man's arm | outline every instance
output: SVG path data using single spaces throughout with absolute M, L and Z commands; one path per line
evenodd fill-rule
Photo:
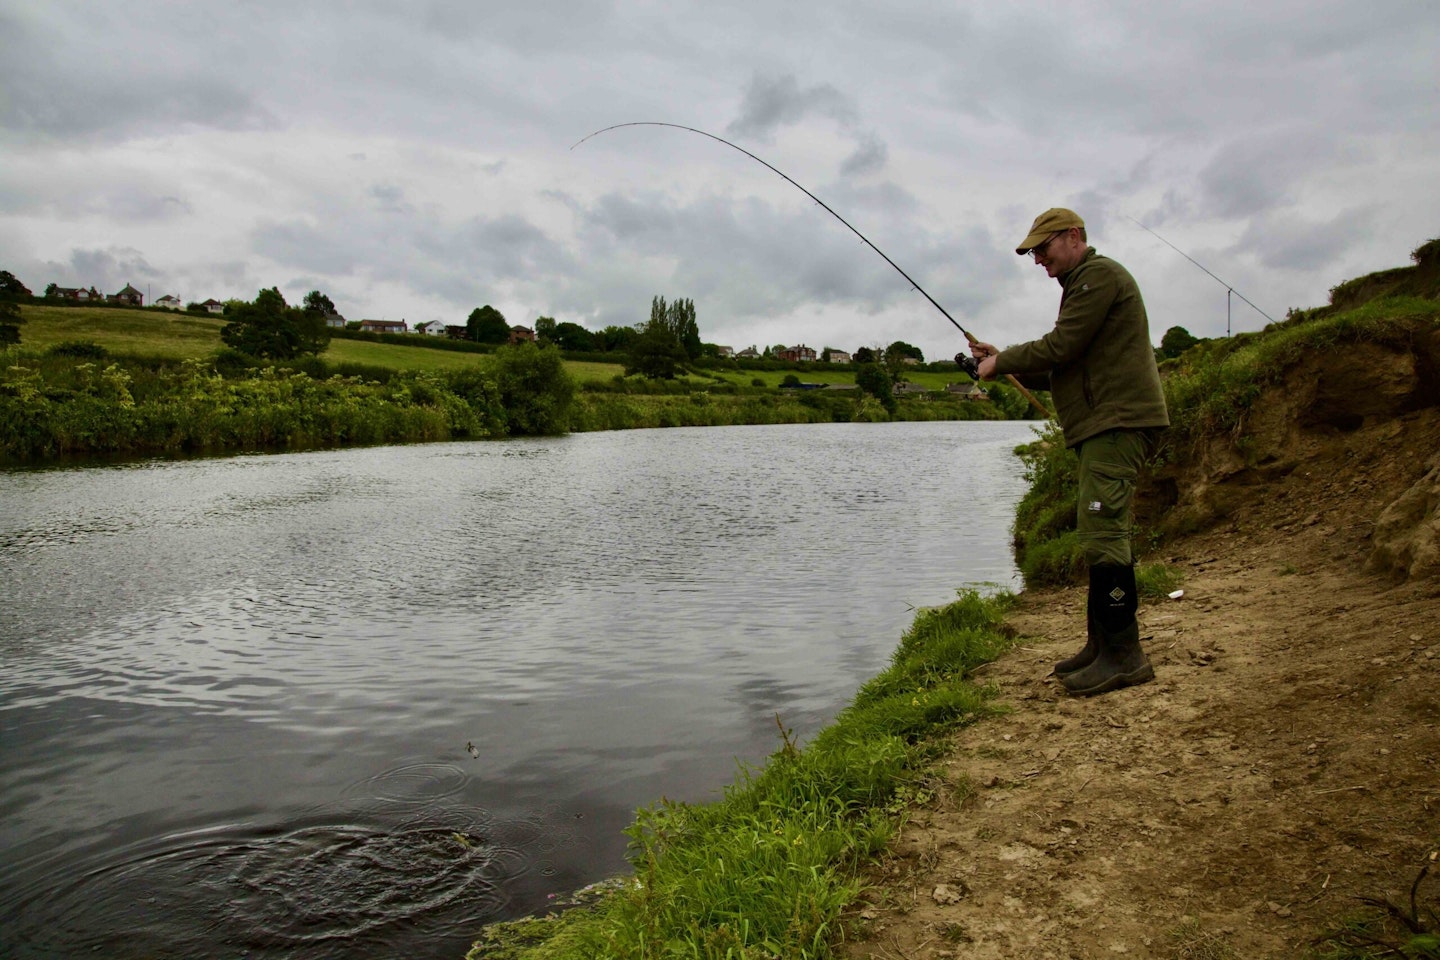
M 1054 329 L 1042 338 L 1008 348 L 996 355 L 992 375 L 1045 373 L 1074 361 L 1083 356 L 1107 315 L 1119 291 L 1118 281 L 1110 271 L 1090 269 L 1084 264 L 1079 269 L 1084 271 L 1075 281 L 1065 296 Z

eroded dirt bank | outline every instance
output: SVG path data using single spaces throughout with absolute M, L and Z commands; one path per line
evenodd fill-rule
M 1431 568 L 1440 473 L 1440 414 L 1434 406 L 1364 416 L 1358 423 L 1303 422 L 1292 405 L 1273 430 L 1227 468 L 1223 448 L 1179 480 L 1168 496 L 1207 512 L 1202 532 L 1172 540 L 1152 556 L 1185 572 L 1184 598 L 1142 604 L 1141 632 L 1158 674 L 1153 683 L 1088 700 L 1069 698 L 1048 674 L 1051 663 L 1082 645 L 1084 593 L 1079 589 L 1025 594 L 1011 622 L 1025 640 L 983 673 L 1012 711 L 955 734 L 931 803 L 917 810 L 877 872 L 869 900 L 855 909 L 846 957 L 909 960 L 928 958 L 1296 957 L 1325 924 L 1358 907 L 1357 895 L 1404 899 L 1424 857 L 1440 845 L 1440 575 Z M 1408 497 L 1408 521 L 1392 522 Z M 1198 952 L 1208 941 L 1232 952 Z

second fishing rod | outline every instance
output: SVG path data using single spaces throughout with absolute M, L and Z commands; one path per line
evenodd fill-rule
M 816 195 L 771 164 L 747 150 L 721 137 L 696 128 L 673 123 L 653 121 L 640 121 L 613 125 L 592 132 L 572 146 L 572 150 L 595 136 L 621 128 L 642 126 L 667 127 L 701 135 L 731 148 L 758 162 L 798 189 L 838 220 L 903 277 L 956 327 L 972 347 L 980 342 L 968 331 L 903 269 L 851 224 Z M 1047 419 L 1051 412 L 1013 376 L 1007 375 L 1007 380 Z M 978 379 L 974 360 L 961 354 L 956 356 L 956 361 L 973 379 Z

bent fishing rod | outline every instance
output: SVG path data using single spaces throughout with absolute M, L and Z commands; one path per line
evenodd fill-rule
M 851 224 L 816 195 L 771 164 L 747 150 L 721 137 L 696 128 L 668 122 L 642 121 L 617 124 L 592 132 L 571 146 L 571 151 L 588 140 L 606 132 L 627 127 L 644 126 L 669 127 L 701 135 L 731 148 L 758 162 L 798 189 L 838 220 L 903 277 L 961 332 L 972 347 L 980 342 L 971 334 L 903 269 Z M 1026 397 L 1029 402 L 1046 417 L 1050 417 L 1050 411 L 1012 375 L 1007 375 L 1007 380 Z M 979 379 L 974 359 L 959 354 L 955 361 L 974 379 Z

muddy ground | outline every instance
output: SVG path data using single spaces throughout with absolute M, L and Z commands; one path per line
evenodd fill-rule
M 933 958 L 1300 957 L 1318 933 L 1373 895 L 1403 902 L 1422 862 L 1440 846 L 1440 574 L 1369 571 L 1382 512 L 1440 464 L 1440 418 L 1433 409 L 1338 430 L 1323 424 L 1276 439 L 1257 469 L 1215 470 L 1187 482 L 1223 494 L 1224 512 L 1199 533 L 1173 539 L 1148 557 L 1184 572 L 1183 598 L 1142 603 L 1140 630 L 1158 677 L 1149 684 L 1086 700 L 1069 697 L 1049 673 L 1051 664 L 1083 645 L 1084 597 L 1082 589 L 1025 593 L 1010 621 L 1023 638 L 1009 654 L 980 671 L 1010 711 L 955 733 L 933 783 L 934 800 L 915 809 L 851 916 L 844 957 L 890 960 Z

